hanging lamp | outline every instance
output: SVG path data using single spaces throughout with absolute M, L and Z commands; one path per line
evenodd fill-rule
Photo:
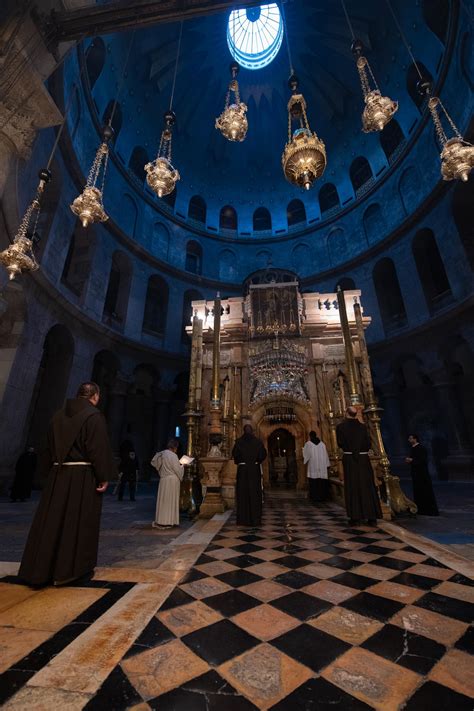
M 160 198 L 170 194 L 174 191 L 176 184 L 180 179 L 180 173 L 172 166 L 172 129 L 176 122 L 176 115 L 172 109 L 176 80 L 178 62 L 180 51 L 182 35 L 183 22 L 181 20 L 177 52 L 169 108 L 164 115 L 164 127 L 162 132 L 157 156 L 155 160 L 148 163 L 144 166 L 147 184 L 155 193 Z
M 428 106 L 435 128 L 437 136 L 442 148 L 440 153 L 441 165 L 441 177 L 446 181 L 460 179 L 465 183 L 468 179 L 471 171 L 474 167 L 474 146 L 463 137 L 438 96 L 433 96 L 431 83 L 424 77 L 412 52 L 393 9 L 390 0 L 386 0 L 389 9 L 419 77 L 417 88 L 420 95 L 428 98 Z M 449 127 L 452 134 L 449 138 L 442 124 L 443 115 Z
M 231 80 L 228 87 L 224 110 L 216 120 L 215 125 L 216 129 L 220 130 L 223 136 L 230 141 L 241 142 L 245 139 L 248 128 L 248 121 L 246 115 L 247 109 L 247 105 L 240 101 L 239 85 L 237 80 L 237 76 L 239 71 L 239 65 L 235 61 L 230 64 Z M 232 104 L 231 102 L 231 94 L 234 94 Z
M 283 171 L 286 179 L 294 185 L 309 190 L 317 179 L 323 175 L 327 162 L 325 144 L 310 128 L 306 111 L 307 106 L 303 94 L 297 92 L 299 83 L 293 68 L 284 5 L 282 4 L 281 9 L 284 26 L 290 71 L 290 77 L 288 83 L 292 93 L 287 106 L 288 114 L 288 139 L 281 158 Z M 293 131 L 292 122 L 299 124 Z

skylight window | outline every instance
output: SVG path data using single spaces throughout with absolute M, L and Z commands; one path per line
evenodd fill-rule
M 231 11 L 229 19 L 227 33 L 227 40 L 230 52 L 239 65 L 248 69 L 255 70 L 266 66 L 271 63 L 277 54 L 281 46 L 283 38 L 283 24 L 279 8 L 275 2 L 263 6 Z

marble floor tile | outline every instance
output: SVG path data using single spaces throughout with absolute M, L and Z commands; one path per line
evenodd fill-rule
M 318 616 L 318 617 L 307 622 L 314 627 L 354 645 L 359 645 L 378 631 L 384 627 L 383 623 L 377 621 L 366 617 L 341 607 L 336 606 Z
M 388 580 L 398 575 L 398 571 L 385 567 L 379 566 L 375 563 L 366 563 L 356 567 L 352 568 L 351 572 L 359 575 L 366 576 L 379 580 Z
M 0 626 L 10 626 L 25 629 L 43 630 L 53 632 L 58 631 L 91 605 L 107 593 L 107 589 L 91 588 L 62 588 L 47 588 L 42 590 L 0 613 Z
M 4 583 L 0 582 L 0 612 L 1 612 L 25 600 L 38 593 L 38 591 L 27 586 Z
M 443 657 L 432 670 L 429 676 L 431 680 L 448 687 L 460 693 L 470 697 L 474 700 L 474 664 L 472 655 L 466 653 L 457 649 L 450 649 Z
M 455 643 L 467 629 L 468 625 L 465 623 L 413 605 L 408 605 L 402 609 L 392 618 L 391 623 L 408 630 L 427 637 L 445 645 L 451 645 Z
M 399 602 L 410 604 L 416 601 L 425 594 L 425 591 L 389 581 L 382 581 L 368 588 L 368 592 Z
M 262 550 L 254 552 L 253 557 L 260 559 L 264 561 L 274 561 L 279 558 L 284 557 L 285 554 L 281 551 L 277 551 L 273 549 L 262 549 Z
M 360 561 L 362 563 L 369 563 L 379 558 L 379 555 L 359 550 L 355 551 L 349 551 L 343 555 L 350 560 Z
M 203 564 L 204 565 L 195 565 L 196 569 L 204 573 L 208 576 L 216 576 L 220 574 L 236 570 L 236 566 L 233 565 L 229 562 L 216 560 L 216 561 Z
M 305 549 L 298 552 L 297 557 L 303 560 L 314 562 L 319 562 L 328 558 L 328 554 L 319 550 L 309 550 Z
M 208 671 L 209 666 L 178 639 L 168 643 L 136 655 L 122 662 L 122 668 L 135 688 L 145 700 L 158 696 Z
M 267 709 L 286 696 L 312 676 L 310 670 L 268 644 L 262 644 L 222 665 L 218 669 L 219 673 L 225 678 L 242 694 L 246 697 L 260 709 Z
M 406 569 L 406 573 L 412 574 L 434 578 L 439 580 L 444 581 L 448 579 L 454 575 L 453 570 L 446 568 L 439 568 L 431 565 L 427 565 L 419 563 L 411 567 Z
M 81 711 L 91 699 L 89 695 L 65 691 L 58 689 L 48 689 L 46 690 L 33 687 L 27 685 L 13 696 L 7 703 L 2 706 L 2 709 L 9 711 L 50 711 L 53 709 L 59 709 L 62 711 Z
M 299 571 L 316 578 L 323 579 L 329 579 L 334 577 L 339 574 L 344 572 L 343 570 L 336 567 L 329 566 L 322 563 L 312 563 L 299 569 Z
M 288 594 L 291 592 L 291 588 L 271 580 L 262 580 L 239 588 L 239 591 L 256 598 L 264 602 L 268 602 Z
M 289 571 L 283 564 L 281 566 L 278 562 L 267 561 L 269 562 L 262 562 L 262 563 L 247 567 L 246 570 L 247 571 L 263 578 L 272 578 Z
M 469 603 L 474 604 L 474 587 L 455 583 L 450 581 L 444 581 L 436 589 L 436 593 L 442 595 L 454 598 Z
M 401 550 L 395 551 L 389 551 L 387 554 L 388 557 L 394 557 L 397 559 L 403 560 L 414 563 L 420 563 L 426 560 L 426 556 L 422 553 L 417 553 L 409 551 Z
M 38 630 L 22 629 L 11 627 L 0 627 L 0 672 L 1 674 L 49 638 L 52 633 Z
M 232 589 L 231 586 L 221 581 L 208 576 L 207 578 L 188 583 L 181 586 L 184 591 L 197 599 L 203 599 L 207 597 L 225 592 Z
M 230 560 L 235 557 L 239 557 L 240 553 L 231 549 L 227 548 L 219 548 L 209 552 L 206 554 L 215 559 L 220 560 Z
M 329 580 L 321 580 L 310 585 L 303 589 L 303 592 L 326 601 L 337 604 L 350 598 L 359 593 L 359 590 L 342 585 Z
M 383 711 L 398 711 L 406 700 L 415 690 L 421 679 L 420 675 L 396 665 L 364 649 L 353 647 L 322 671 L 322 677 L 378 710 Z
M 233 617 L 232 621 L 250 634 L 263 641 L 268 641 L 299 625 L 300 621 L 272 606 L 264 604 L 243 612 Z
M 158 612 L 156 616 L 162 622 L 177 636 L 182 636 L 201 628 L 209 625 L 222 619 L 222 615 L 209 607 L 201 601 L 197 600 L 189 604 L 172 608 L 163 612 Z

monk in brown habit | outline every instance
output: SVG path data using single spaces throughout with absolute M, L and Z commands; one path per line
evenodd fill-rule
M 244 426 L 244 434 L 236 441 L 232 452 L 232 456 L 237 467 L 236 494 L 236 513 L 237 525 L 257 527 L 261 524 L 262 508 L 262 488 L 261 463 L 265 460 L 267 453 L 262 441 L 254 435 L 252 426 L 248 424 Z
M 48 481 L 42 494 L 28 537 L 18 576 L 31 586 L 58 585 L 65 584 L 92 573 L 97 561 L 98 544 L 103 493 L 106 489 L 108 480 L 114 472 L 115 466 L 104 417 L 96 407 L 100 396 L 99 388 L 95 383 L 89 382 L 80 386 L 75 399 L 67 400 L 64 408 L 54 416 L 49 429 L 47 454 L 43 467 L 49 471 Z
M 357 409 L 350 406 L 346 411 L 346 419 L 336 427 L 337 442 L 343 453 L 344 484 L 346 509 L 350 525 L 354 525 L 363 520 L 367 520 L 370 525 L 376 525 L 376 519 L 382 517 L 381 509 L 374 479 L 374 475 L 368 454 L 371 444 L 367 427 L 357 419 Z

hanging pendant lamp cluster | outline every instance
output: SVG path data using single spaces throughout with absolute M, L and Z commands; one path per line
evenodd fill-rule
M 73 202 L 70 206 L 71 210 L 80 220 L 85 229 L 91 224 L 99 222 L 104 222 L 108 220 L 108 216 L 105 212 L 103 204 L 103 193 L 109 153 L 109 143 L 113 136 L 113 130 L 109 124 L 103 128 L 103 141 L 98 148 L 87 179 L 86 185 L 83 191 Z
M 230 64 L 231 78 L 227 92 L 224 111 L 220 115 L 215 122 L 215 126 L 222 134 L 226 138 L 230 141 L 241 142 L 245 139 L 248 127 L 248 123 L 246 115 L 247 109 L 247 105 L 240 101 L 239 85 L 237 80 L 237 76 L 239 71 L 239 66 L 235 61 Z M 231 94 L 235 96 L 231 104 Z
M 364 98 L 365 106 L 362 116 L 362 126 L 365 133 L 377 131 L 382 131 L 398 109 L 398 103 L 386 96 L 382 96 L 368 61 L 366 57 L 362 55 L 363 49 L 363 45 L 361 40 L 355 39 L 352 44 L 351 49 L 356 59 L 356 64 L 360 79 Z
M 172 156 L 172 129 L 176 121 L 176 117 L 174 112 L 170 110 L 164 114 L 164 128 L 161 135 L 160 143 L 157 158 L 153 161 L 146 164 L 144 168 L 147 174 L 146 179 L 148 186 L 155 192 L 157 196 L 161 198 L 172 193 L 175 188 L 177 182 L 180 178 L 179 172 L 173 166 L 171 162 Z

